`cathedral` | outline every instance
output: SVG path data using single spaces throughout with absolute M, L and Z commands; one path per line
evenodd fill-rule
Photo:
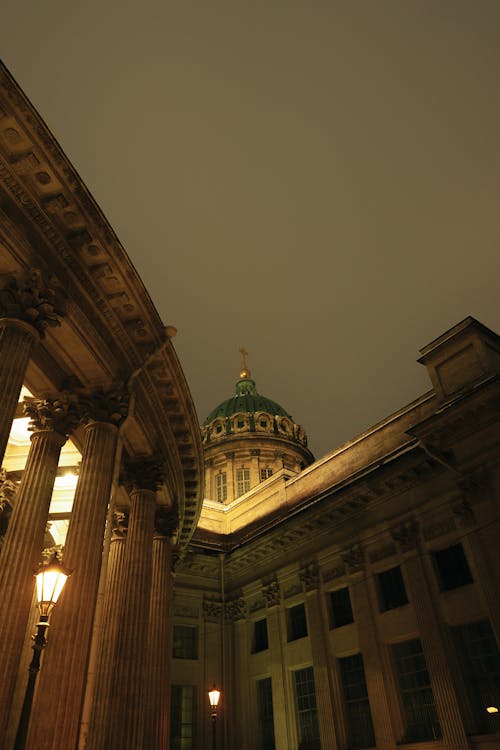
M 245 349 L 233 392 L 199 422 L 174 344 L 176 329 L 163 324 L 123 247 L 56 140 L 5 68 L 0 66 L 0 573 L 3 605 L 0 611 L 0 749 L 11 750 L 500 750 L 500 543 L 500 336 L 469 316 L 420 349 L 416 366 L 426 368 L 430 390 L 317 461 L 309 450 L 306 432 L 292 417 L 293 408 L 261 394 Z M 50 559 L 70 574 L 59 599 L 45 615 L 36 593 L 34 571 L 46 569 Z

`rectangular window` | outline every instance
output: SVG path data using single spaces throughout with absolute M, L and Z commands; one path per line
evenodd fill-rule
M 237 470 L 237 494 L 239 497 L 250 490 L 250 470 L 247 468 L 242 468 Z
M 398 676 L 403 708 L 406 721 L 406 729 L 404 742 L 416 742 L 437 739 L 441 737 L 441 732 L 422 648 L 419 638 L 392 646 Z
M 294 672 L 295 689 L 299 735 L 299 744 L 300 750 L 321 750 L 317 712 L 314 678 L 313 669 L 311 666 Z
M 268 639 L 267 622 L 266 618 L 254 622 L 254 628 L 252 650 L 253 653 L 257 653 L 268 649 Z
M 260 472 L 261 481 L 265 481 L 268 478 L 273 475 L 273 469 L 268 467 L 268 468 L 261 469 Z
M 354 750 L 375 746 L 374 732 L 367 691 L 362 655 L 358 654 L 352 656 L 339 659 L 340 667 L 350 738 L 349 747 Z
M 227 477 L 226 472 L 221 472 L 216 475 L 216 498 L 218 502 L 225 502 L 227 499 Z
M 459 543 L 447 548 L 434 552 L 433 556 L 438 576 L 441 591 L 448 591 L 463 586 L 472 582 L 472 576 L 463 549 L 462 545 Z
M 500 709 L 500 653 L 490 623 L 484 620 L 452 628 L 458 659 L 468 693 L 475 721 L 476 729 L 478 733 L 500 732 L 500 713 L 488 713 L 487 708 L 492 706 Z
M 377 577 L 380 597 L 380 610 L 383 612 L 400 607 L 408 603 L 408 600 L 400 567 L 398 566 L 379 573 Z
M 181 659 L 197 659 L 198 645 L 198 630 L 196 626 L 174 625 L 173 628 L 173 657 Z
M 331 592 L 330 596 L 331 610 L 331 628 L 337 628 L 354 622 L 349 591 L 349 587 L 346 587 L 341 589 Z
M 293 641 L 308 635 L 305 605 L 302 603 L 287 609 L 287 616 L 288 642 Z
M 170 727 L 170 739 L 169 744 L 170 750 L 194 750 L 195 704 L 195 686 L 187 685 L 172 685 L 171 692 Z
M 272 679 L 269 677 L 257 681 L 258 712 L 259 718 L 259 726 L 260 742 L 259 747 L 262 750 L 275 750 L 274 720 L 273 715 L 272 686 Z

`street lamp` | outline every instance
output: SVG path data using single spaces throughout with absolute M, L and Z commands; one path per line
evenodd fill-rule
M 217 709 L 220 698 L 221 693 L 216 687 L 214 682 L 212 689 L 208 691 L 208 695 L 211 709 L 212 735 L 212 750 L 216 750 L 216 731 Z
M 42 564 L 35 574 L 36 580 L 37 600 L 40 616 L 37 626 L 37 632 L 33 639 L 33 656 L 29 668 L 29 675 L 14 746 L 14 750 L 24 750 L 26 743 L 35 684 L 40 667 L 41 652 L 46 645 L 45 633 L 49 625 L 49 616 L 58 600 L 70 572 L 59 561 L 57 553 L 55 551 L 50 561 L 46 564 Z

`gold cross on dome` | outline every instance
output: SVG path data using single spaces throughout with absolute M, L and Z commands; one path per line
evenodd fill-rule
M 246 371 L 247 367 L 246 356 L 248 356 L 248 354 L 247 350 L 243 347 L 239 349 L 239 350 L 242 355 L 243 361 L 243 369 L 245 369 Z

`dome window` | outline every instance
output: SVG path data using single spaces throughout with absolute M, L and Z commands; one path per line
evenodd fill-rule
M 220 424 L 216 426 L 216 433 L 218 433 L 218 434 L 222 432 L 222 427 Z
M 250 470 L 247 468 L 242 468 L 237 470 L 237 495 L 238 497 L 244 494 L 250 490 Z
M 246 425 L 245 424 L 243 420 L 238 420 L 237 423 L 237 427 L 241 429 L 242 428 Z
M 216 475 L 216 498 L 218 502 L 225 502 L 227 498 L 227 477 L 226 472 L 221 472 Z
M 260 425 L 262 428 L 266 428 L 268 425 L 267 420 L 263 419 L 260 420 Z

